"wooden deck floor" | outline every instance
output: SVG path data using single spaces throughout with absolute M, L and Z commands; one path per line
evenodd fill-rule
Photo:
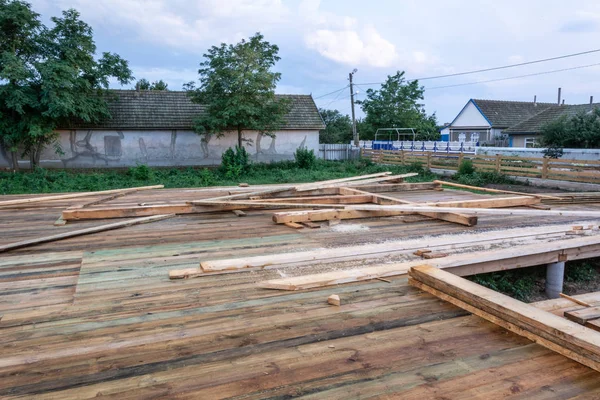
M 279 253 L 432 235 L 547 223 L 568 223 L 572 218 L 481 217 L 477 227 L 469 228 L 413 216 L 341 222 L 359 228 L 341 231 L 330 228 L 295 230 L 272 223 L 269 211 L 250 211 L 244 219 L 229 213 L 185 215 L 168 220 L 44 244 L 0 255 L 0 398 L 84 399 L 102 396 L 107 398 L 282 399 L 294 398 L 315 399 L 487 399 L 505 397 L 531 399 L 600 398 L 600 377 L 598 373 L 409 286 L 405 277 L 392 278 L 392 283 L 373 281 L 299 292 L 272 291 L 258 288 L 256 282 L 279 277 L 292 272 L 278 269 L 211 276 L 188 280 L 168 281 L 168 270 L 195 267 L 201 260 Z M 68 200 L 0 211 L 0 244 L 102 224 L 107 221 L 81 221 L 58 227 L 52 225 L 63 209 L 78 202 Z M 188 200 L 225 194 L 192 190 L 157 190 L 125 196 L 106 205 Z M 402 193 L 402 198 L 418 201 L 477 198 L 473 193 L 455 191 Z M 334 292 L 342 297 L 342 307 L 328 306 L 325 299 Z M 313 272 L 323 266 L 312 267 L 299 267 Z

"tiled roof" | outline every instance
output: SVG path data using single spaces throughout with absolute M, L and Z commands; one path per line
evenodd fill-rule
M 535 115 L 519 123 L 504 131 L 504 133 L 513 134 L 540 133 L 542 127 L 546 124 L 562 116 L 571 117 L 580 112 L 584 112 L 588 111 L 592 108 L 600 107 L 600 103 L 595 103 L 590 108 L 590 104 L 570 105 L 553 105 L 542 112 Z
M 96 124 L 91 124 L 72 120 L 68 127 L 62 127 L 70 129 L 152 129 L 160 130 L 167 129 L 191 129 L 195 118 L 206 110 L 203 106 L 192 102 L 187 92 L 179 91 L 157 91 L 111 90 L 108 103 L 111 117 Z M 314 101 L 310 95 L 275 95 L 279 98 L 288 98 L 291 102 L 291 109 L 286 118 L 286 123 L 283 129 L 324 129 L 325 127 Z
M 506 101 L 493 100 L 471 99 L 478 108 L 486 117 L 494 128 L 507 128 L 515 125 L 537 114 L 554 105 L 551 103 L 538 103 L 528 102 Z

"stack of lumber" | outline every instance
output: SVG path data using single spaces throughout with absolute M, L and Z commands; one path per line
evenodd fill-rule
M 534 244 L 513 246 L 509 249 L 503 249 L 462 253 L 429 261 L 434 267 L 448 269 L 459 276 L 466 276 L 503 270 L 540 265 L 560 261 L 590 258 L 600 256 L 600 234 L 587 237 L 580 237 L 572 239 L 555 240 L 549 243 L 541 241 Z M 260 282 L 258 286 L 269 289 L 290 290 L 300 290 L 355 282 L 401 275 L 405 275 L 411 267 L 420 265 L 424 262 L 419 259 L 414 261 L 376 265 L 362 268 L 276 279 Z
M 558 316 L 484 287 L 448 272 L 429 265 L 422 265 L 411 268 L 409 272 L 409 283 L 431 294 L 517 334 L 525 337 L 547 348 L 574 360 L 595 370 L 600 372 L 600 333 Z

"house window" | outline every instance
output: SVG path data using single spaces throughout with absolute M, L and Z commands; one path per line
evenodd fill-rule
M 121 141 L 120 137 L 116 136 L 104 136 L 104 141 L 105 155 L 108 157 L 117 157 L 115 158 L 121 157 L 122 154 Z
M 538 140 L 537 142 L 537 138 L 533 137 L 526 137 L 524 140 L 525 148 L 535 148 L 539 147 Z
M 458 137 L 458 141 L 462 143 L 466 142 L 466 133 L 462 132 L 460 133 L 459 133 Z

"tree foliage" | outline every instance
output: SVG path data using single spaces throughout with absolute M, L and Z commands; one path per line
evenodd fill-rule
M 271 70 L 279 59 L 277 46 L 265 41 L 263 35 L 256 33 L 255 35 L 234 45 L 221 44 L 210 48 L 204 56 L 205 60 L 200 64 L 199 75 L 199 87 L 190 91 L 190 84 L 186 85 L 194 102 L 202 104 L 206 107 L 206 113 L 196 120 L 195 129 L 197 133 L 221 135 L 224 131 L 233 130 L 238 131 L 238 148 L 243 146 L 243 130 L 255 130 L 270 136 L 285 123 L 285 116 L 289 110 L 289 102 L 284 99 L 276 98 L 274 91 L 282 75 Z
M 439 136 L 435 114 L 427 115 L 421 102 L 424 97 L 424 88 L 416 81 L 407 81 L 404 77 L 404 72 L 399 71 L 394 75 L 388 76 L 386 81 L 382 84 L 379 90 L 370 89 L 366 90 L 366 99 L 357 101 L 366 115 L 361 124 L 362 129 L 359 133 L 362 139 L 373 139 L 378 128 L 415 128 L 417 140 L 437 140 Z
M 563 116 L 546 124 L 541 130 L 542 137 L 540 143 L 545 149 L 545 155 L 552 158 L 557 158 L 563 155 L 562 148 L 600 148 L 600 109 L 596 108 L 586 112 L 581 112 L 571 117 Z
M 162 80 L 159 80 L 151 83 L 147 79 L 143 78 L 141 78 L 136 82 L 135 89 L 139 91 L 142 90 L 148 90 L 161 91 L 168 90 L 168 84 Z
M 41 23 L 39 14 L 35 13 L 28 3 L 18 0 L 0 0 L 0 88 L 0 143 L 12 153 L 12 165 L 16 169 L 17 151 L 29 156 L 33 165 L 37 165 L 40 153 L 44 147 L 54 142 L 56 136 L 53 132 L 61 124 L 66 124 L 73 118 L 92 123 L 109 116 L 106 94 L 110 77 L 122 84 L 128 83 L 132 77 L 127 62 L 115 54 L 106 52 L 98 60 L 95 56 L 96 49 L 91 27 L 79 19 L 79 13 L 72 9 L 63 12 L 61 17 L 50 18 L 54 26 L 48 28 Z
M 326 126 L 327 127 L 319 132 L 319 137 L 320 143 L 350 143 L 353 134 L 351 118 L 347 115 L 343 115 L 338 110 L 320 109 L 318 110 Z

